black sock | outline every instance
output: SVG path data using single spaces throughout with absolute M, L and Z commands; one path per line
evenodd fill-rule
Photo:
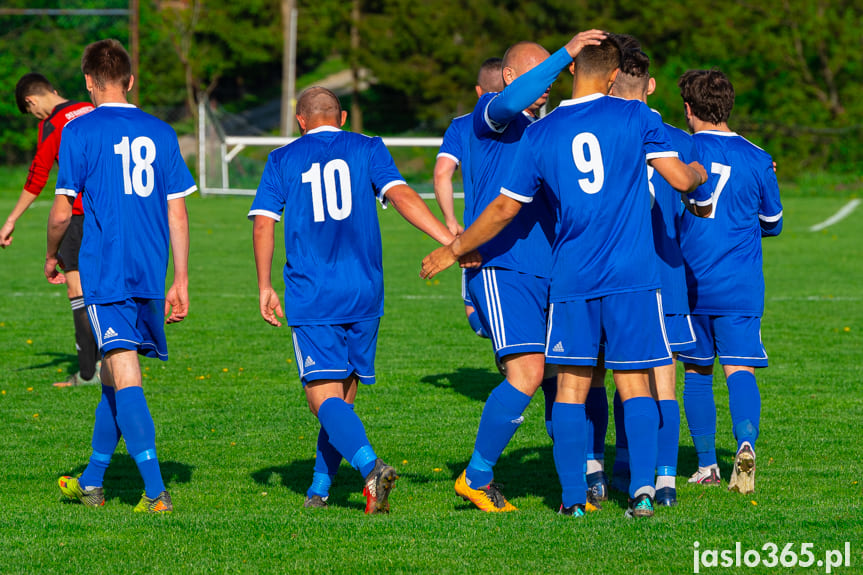
M 79 369 L 82 379 L 88 380 L 92 379 L 95 373 L 96 363 L 99 358 L 98 348 L 88 319 L 86 307 L 82 296 L 74 298 L 70 298 L 70 304 L 72 308 L 75 330 L 75 336 L 77 353 L 79 364 Z

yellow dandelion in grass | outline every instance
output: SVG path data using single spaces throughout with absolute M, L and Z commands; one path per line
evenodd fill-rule
M 438 473 L 442 471 L 442 468 L 436 468 L 438 467 L 434 468 L 433 467 L 433 472 Z
M 215 430 L 214 428 L 213 428 L 211 428 L 211 432 L 213 432 L 214 434 Z
M 187 371 L 191 371 L 191 367 L 187 367 Z
M 223 368 L 222 370 L 223 372 L 227 372 L 229 371 L 228 368 Z
M 33 341 L 32 339 L 27 339 L 26 342 L 28 345 L 32 345 Z
M 38 412 L 37 414 L 36 412 L 33 416 L 34 418 L 38 418 L 39 416 Z
M 402 460 L 402 465 L 406 465 L 408 464 L 408 460 L 404 459 L 406 460 Z
M 28 392 L 32 392 L 33 391 L 33 387 L 28 387 L 27 390 Z
M 842 329 L 846 332 L 850 332 L 851 329 L 850 326 L 846 326 Z
M 757 501 L 753 500 L 751 500 L 751 504 L 754 506 L 757 506 L 758 505 Z
M 5 327 L 5 322 L 0 322 L 0 327 Z
M 427 280 L 426 283 L 427 286 L 431 286 L 432 285 L 432 281 L 431 280 Z
M 0 394 L 5 395 L 6 395 L 6 390 L 2 390 L 1 392 L 0 390 Z
M 142 376 L 142 378 L 147 378 L 148 376 L 148 374 L 147 373 L 143 373 Z
M 201 375 L 202 376 L 197 376 L 196 379 L 199 380 L 204 380 L 205 378 L 205 376 Z
M 236 442 L 231 442 L 230 445 L 232 446 L 236 446 Z
M 261 495 L 263 496 L 267 496 L 268 494 L 268 492 L 262 492 Z
M 297 439 L 302 440 L 304 439 L 304 436 L 298 436 L 300 437 Z
M 438 285 L 440 284 L 440 280 L 436 279 L 433 282 L 434 285 Z
M 239 371 L 241 372 L 245 370 L 244 369 L 243 367 L 239 367 Z

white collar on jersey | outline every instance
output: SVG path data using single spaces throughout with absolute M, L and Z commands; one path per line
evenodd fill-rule
M 605 94 L 598 93 L 594 93 L 575 99 L 567 99 L 560 102 L 559 106 L 568 106 L 575 105 L 592 101 L 596 100 L 600 98 L 607 97 Z
M 729 132 L 714 130 L 704 130 L 695 133 L 698 134 L 707 134 L 711 135 L 727 137 L 738 136 L 737 132 Z
M 323 125 L 306 132 L 306 135 L 311 134 L 322 132 L 338 132 L 342 130 L 333 126 Z
M 113 107 L 132 108 L 136 108 L 136 106 L 130 103 L 109 102 L 105 103 L 99 105 L 98 107 Z

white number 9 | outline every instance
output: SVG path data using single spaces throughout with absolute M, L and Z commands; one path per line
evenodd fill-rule
M 584 192 L 588 194 L 594 194 L 600 191 L 604 183 L 604 169 L 599 141 L 594 134 L 587 132 L 578 134 L 573 140 L 572 145 L 572 154 L 575 165 L 579 171 L 586 174 L 593 172 L 593 178 L 582 178 L 577 181 Z M 585 145 L 588 149 L 589 157 L 585 157 Z

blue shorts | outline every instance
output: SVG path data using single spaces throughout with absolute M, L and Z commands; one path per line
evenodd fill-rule
M 491 336 L 497 358 L 501 359 L 509 355 L 521 353 L 543 353 L 545 349 L 545 337 L 550 279 L 501 268 L 487 267 L 480 270 L 472 270 L 467 275 L 469 294 L 484 327 Z
M 636 370 L 671 364 L 671 353 L 665 333 L 660 295 L 657 290 L 635 292 L 609 295 L 597 298 L 553 303 L 549 313 L 546 353 L 546 362 L 554 364 L 585 366 L 597 366 L 600 344 L 604 342 L 605 368 L 615 370 Z
M 664 317 L 665 328 L 670 348 L 674 352 L 688 351 L 694 349 L 696 340 L 695 334 L 689 314 L 666 314 Z
M 135 350 L 142 355 L 167 361 L 168 353 L 164 327 L 164 299 L 131 298 L 124 301 L 107 304 L 92 304 L 87 306 L 89 319 L 100 350 L 103 356 L 108 352 L 115 349 Z
M 308 325 L 292 327 L 293 344 L 300 378 L 303 385 L 320 380 L 343 380 L 355 373 L 363 384 L 375 384 L 374 363 L 380 317 L 372 320 L 336 325 Z
M 712 366 L 717 355 L 722 365 L 735 365 L 753 367 L 768 367 L 768 357 L 761 340 L 760 325 L 761 318 L 752 316 L 721 316 L 693 314 L 691 317 L 697 340 L 693 350 L 678 354 L 680 359 L 687 363 L 703 366 Z

